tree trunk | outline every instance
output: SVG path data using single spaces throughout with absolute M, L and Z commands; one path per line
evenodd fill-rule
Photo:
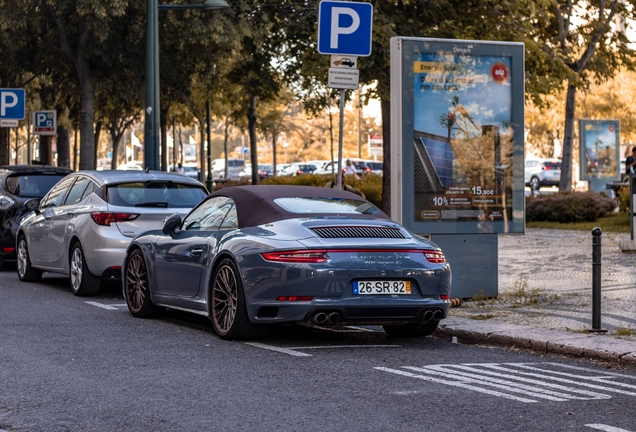
M 67 128 L 58 124 L 57 131 L 57 154 L 58 152 L 57 165 L 63 167 L 70 168 L 71 164 L 70 161 L 70 141 L 69 132 Z
M 112 150 L 111 169 L 115 170 L 118 165 L 118 155 L 119 145 L 123 136 L 123 132 L 118 134 L 114 127 L 109 128 L 112 142 Z
M 94 145 L 93 150 L 94 148 L 93 161 L 93 167 L 89 169 L 96 169 L 97 165 L 97 161 L 98 145 L 101 133 L 101 130 L 103 125 L 103 121 L 98 121 L 96 125 L 95 124 L 94 141 Z M 79 169 L 85 169 L 83 168 L 79 167 L 81 168 Z
M 0 127 L 0 165 L 10 165 L 10 128 Z
M 160 116 L 160 139 L 161 155 L 160 160 L 161 162 L 160 167 L 161 171 L 169 171 L 168 160 L 167 132 L 167 119 L 169 108 L 161 109 Z
M 248 125 L 250 145 L 250 155 L 252 175 L 252 184 L 257 185 L 259 181 L 257 157 L 257 148 L 256 125 L 256 99 L 255 95 L 250 97 L 250 102 L 247 114 L 248 120 Z
M 391 147 L 390 138 L 391 134 L 390 127 L 390 100 L 386 99 L 382 99 L 381 102 L 382 125 L 383 141 L 383 169 L 382 192 L 382 203 L 383 211 L 389 216 L 391 216 L 391 198 L 390 194 L 391 188 Z
M 91 72 L 88 60 L 81 54 L 76 61 L 80 92 L 80 159 L 79 170 L 90 170 L 96 168 L 96 145 L 99 133 L 94 131 L 94 95 Z
M 225 120 L 224 142 L 224 157 L 225 159 L 224 178 L 227 178 L 228 174 L 228 151 L 229 129 L 229 115 Z
M 573 84 L 569 83 L 567 88 L 566 107 L 565 127 L 563 147 L 563 156 L 561 166 L 561 176 L 559 184 L 559 192 L 567 192 L 572 190 L 572 160 L 573 152 L 574 130 L 574 120 L 576 96 L 576 88 Z
M 39 160 L 42 165 L 51 165 L 52 163 L 51 152 L 52 136 L 48 135 L 40 135 L 39 142 Z
M 199 122 L 200 126 L 200 167 L 201 165 L 200 171 L 200 175 L 199 182 L 205 183 L 207 176 L 206 164 L 205 145 L 205 125 L 202 119 L 196 118 Z
M 276 154 L 277 134 L 273 132 L 272 137 L 273 159 L 273 164 L 274 168 L 272 174 L 273 177 L 277 176 L 276 175 L 276 167 L 277 161 Z

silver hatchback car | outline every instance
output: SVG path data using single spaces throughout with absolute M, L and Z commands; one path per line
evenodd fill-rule
M 76 295 L 88 296 L 98 294 L 102 278 L 121 277 L 121 268 L 126 249 L 133 238 L 146 231 L 161 228 L 164 218 L 174 213 L 180 213 L 183 217 L 208 194 L 205 188 L 199 181 L 177 174 L 160 172 L 114 171 L 82 171 L 68 175 L 53 187 L 41 201 L 39 208 L 21 222 L 17 234 L 17 268 L 20 281 L 38 281 L 44 270 L 69 275 L 71 288 Z

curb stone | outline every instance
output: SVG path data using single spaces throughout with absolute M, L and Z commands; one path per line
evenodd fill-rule
M 611 336 L 574 333 L 562 331 L 530 327 L 492 321 L 485 323 L 463 318 L 449 317 L 440 324 L 432 336 L 451 341 L 453 336 L 457 337 L 459 343 L 492 345 L 510 348 L 522 348 L 543 354 L 560 354 L 582 358 L 599 360 L 628 365 L 636 366 L 636 342 L 617 339 Z

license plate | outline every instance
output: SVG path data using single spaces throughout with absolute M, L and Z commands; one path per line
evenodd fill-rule
M 410 281 L 353 281 L 353 295 L 383 295 L 410 294 L 411 290 Z

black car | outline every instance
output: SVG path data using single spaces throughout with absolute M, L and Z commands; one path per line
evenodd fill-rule
M 16 239 L 15 234 L 22 219 L 30 212 L 39 206 L 40 201 L 58 181 L 73 171 L 70 169 L 47 166 L 29 165 L 17 165 L 13 166 L 0 166 L 0 217 L 1 225 L 0 248 L 0 270 L 2 267 L 5 259 L 15 260 Z

